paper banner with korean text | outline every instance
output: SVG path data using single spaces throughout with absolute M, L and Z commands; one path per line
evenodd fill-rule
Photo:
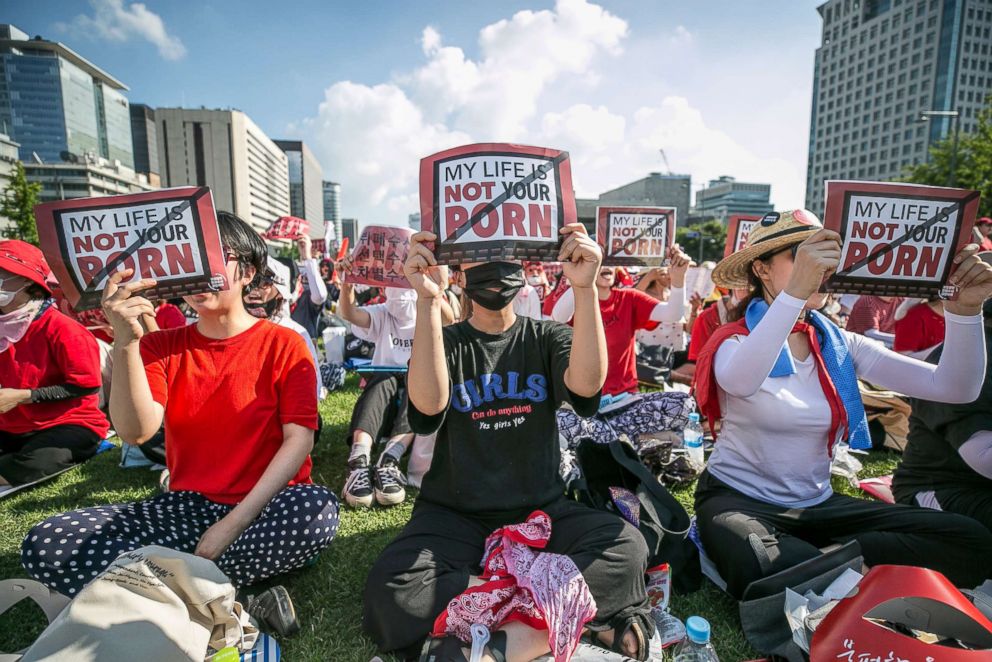
M 728 222 L 724 256 L 725 257 L 745 247 L 749 233 L 753 227 L 761 218 L 760 216 L 742 215 L 734 215 L 729 217 Z
M 364 226 L 364 228 L 352 254 L 353 272 L 346 276 L 347 283 L 362 284 L 379 287 L 411 288 L 404 274 L 403 268 L 408 254 L 410 238 L 415 233 L 411 228 L 399 226 Z
M 941 297 L 950 298 L 956 296 L 953 286 L 945 286 L 954 269 L 953 258 L 970 240 L 979 205 L 978 191 L 908 184 L 847 181 L 827 181 L 826 186 L 826 204 L 824 226 L 840 233 L 843 242 L 839 270 L 824 284 L 825 291 L 888 296 Z
M 665 262 L 668 250 L 674 243 L 676 216 L 676 208 L 660 207 L 599 206 L 596 211 L 597 240 L 604 249 L 603 266 L 660 266 Z
M 225 261 L 210 189 L 205 187 L 183 187 L 128 195 L 74 199 L 40 204 L 34 208 L 41 248 L 69 303 L 76 311 L 99 307 L 103 289 L 111 272 L 126 269 L 134 269 L 131 281 L 154 277 L 158 283 L 156 287 L 143 293 L 148 299 L 162 299 L 228 289 Z
M 687 297 L 691 297 L 694 294 L 705 300 L 714 292 L 715 285 L 712 279 L 712 273 L 715 267 L 715 263 L 711 261 L 706 261 L 697 266 L 692 266 L 687 269 L 685 280 L 685 292 Z
M 438 235 L 433 251 L 441 264 L 508 259 L 539 261 L 556 261 L 561 243 L 559 231 L 565 224 L 576 222 L 577 216 L 568 153 L 560 150 L 519 145 L 490 143 L 460 146 L 421 159 L 420 176 L 421 228 Z

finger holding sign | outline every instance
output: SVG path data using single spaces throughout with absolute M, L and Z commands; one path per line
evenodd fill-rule
M 602 261 L 602 250 L 598 244 L 589 237 L 584 227 L 579 223 L 565 225 L 561 230 L 561 234 L 566 237 L 561 251 L 562 271 L 574 288 L 593 287 Z
M 958 268 L 948 281 L 959 288 L 957 300 L 945 302 L 945 309 L 953 314 L 968 315 L 980 314 L 983 304 L 992 294 L 992 266 L 982 260 L 979 254 L 979 246 L 975 244 L 969 244 L 956 255 L 954 260 Z
M 446 284 L 443 280 L 446 276 L 438 266 L 435 258 L 432 252 L 424 243 L 436 241 L 436 234 L 424 231 L 415 234 L 411 237 L 406 261 L 404 265 L 404 274 L 410 284 L 417 293 L 419 298 L 426 299 L 434 299 L 441 295 Z
M 669 273 L 671 281 L 671 287 L 680 288 L 684 287 L 685 283 L 685 277 L 691 261 L 678 244 L 674 244 L 668 251 L 668 256 L 671 262 Z
M 785 292 L 797 298 L 806 300 L 818 291 L 824 279 L 836 271 L 840 260 L 840 235 L 832 230 L 821 229 L 800 244 L 796 253 L 791 274 Z
M 135 294 L 155 286 L 157 282 L 153 279 L 145 279 L 121 285 L 121 281 L 131 277 L 134 272 L 130 268 L 114 273 L 110 276 L 102 296 L 102 307 L 107 318 L 114 330 L 115 343 L 126 344 L 140 339 L 145 333 L 140 319 L 143 314 L 154 314 L 154 307 L 149 300 Z

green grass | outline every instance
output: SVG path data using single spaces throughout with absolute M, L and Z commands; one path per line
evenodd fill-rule
M 376 654 L 373 644 L 361 633 L 361 599 L 365 576 L 376 556 L 409 518 L 413 496 L 396 508 L 365 511 L 343 510 L 338 536 L 331 547 L 320 556 L 316 564 L 277 579 L 290 589 L 303 626 L 302 633 L 281 642 L 286 661 L 367 662 Z M 157 493 L 157 474 L 143 469 L 123 470 L 118 467 L 119 453 L 107 452 L 50 482 L 0 501 L 0 578 L 24 577 L 19 558 L 19 543 L 32 525 L 47 516 L 75 508 L 140 499 Z M 722 661 L 731 662 L 757 657 L 745 640 L 739 628 L 736 603 L 706 581 L 702 589 L 691 595 L 673 597 L 671 609 L 681 619 L 696 614 L 706 617 L 713 627 L 715 643 Z M 343 441 L 358 390 L 354 380 L 349 380 L 347 389 L 332 394 L 320 405 L 325 427 L 314 453 L 314 480 L 338 492 L 344 481 L 347 450 Z M 22 606 L 0 617 L 0 650 L 11 651 L 27 646 L 43 630 L 44 615 L 34 606 Z M 882 451 L 864 459 L 863 477 L 885 474 L 894 470 L 898 455 Z M 691 513 L 693 486 L 677 489 L 675 495 Z M 835 479 L 834 488 L 849 494 L 857 494 L 849 486 Z

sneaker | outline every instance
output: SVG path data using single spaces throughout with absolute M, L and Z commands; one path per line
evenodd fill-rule
M 299 631 L 300 627 L 292 601 L 286 588 L 281 584 L 267 589 L 258 595 L 248 596 L 244 609 L 258 622 L 260 629 L 268 629 L 283 637 L 294 634 Z
M 350 472 L 345 484 L 343 492 L 346 503 L 352 507 L 371 507 L 373 500 L 373 491 L 368 464 L 368 459 L 364 457 L 357 457 L 349 462 Z
M 375 499 L 380 505 L 387 506 L 395 505 L 404 502 L 406 494 L 404 487 L 407 481 L 399 467 L 398 463 L 392 456 L 383 454 L 373 472 L 373 479 L 375 486 Z

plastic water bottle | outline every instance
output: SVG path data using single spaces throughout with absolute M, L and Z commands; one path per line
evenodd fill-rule
M 686 621 L 686 638 L 675 648 L 673 662 L 719 662 L 718 657 L 710 641 L 710 625 L 704 618 L 697 616 L 691 616 Z
M 696 467 L 701 468 L 705 465 L 703 442 L 703 430 L 700 421 L 700 417 L 698 413 L 690 413 L 688 423 L 684 429 L 683 436 L 684 447 L 688 452 L 689 458 Z

